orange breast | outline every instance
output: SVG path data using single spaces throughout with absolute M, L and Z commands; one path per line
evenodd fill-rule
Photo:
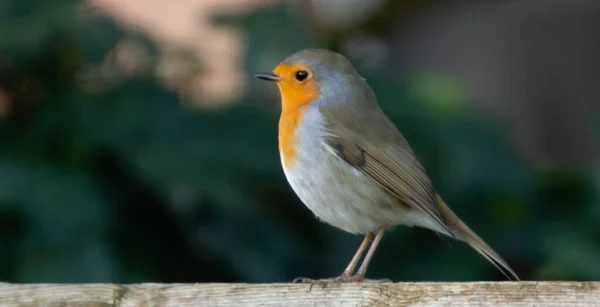
M 304 117 L 302 110 L 299 108 L 286 112 L 282 112 L 279 122 L 279 132 L 278 139 L 280 152 L 283 156 L 283 162 L 286 168 L 289 168 L 295 160 L 297 155 L 297 128 Z
M 305 82 L 299 82 L 293 77 L 298 70 L 310 70 L 306 66 L 298 64 L 280 64 L 273 72 L 283 79 L 277 82 L 278 87 L 280 91 L 282 102 L 282 111 L 279 123 L 278 135 L 279 147 L 280 152 L 283 156 L 283 162 L 286 168 L 292 165 L 296 159 L 298 142 L 297 133 L 297 129 L 304 117 L 304 108 L 318 97 L 320 88 L 317 82 L 311 78 Z

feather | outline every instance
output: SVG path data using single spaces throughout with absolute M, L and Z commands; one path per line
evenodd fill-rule
M 330 152 L 334 153 L 353 167 L 367 175 L 376 182 L 386 191 L 402 203 L 422 212 L 438 225 L 437 231 L 456 239 L 466 242 L 510 279 L 519 280 L 518 276 L 502 258 L 465 224 L 456 216 L 437 194 L 426 172 L 414 154 L 408 143 L 392 122 L 381 112 L 348 112 L 348 105 L 344 105 L 345 111 L 336 110 L 336 106 L 328 106 L 321 109 L 323 114 L 327 120 L 327 131 L 324 142 L 330 148 Z

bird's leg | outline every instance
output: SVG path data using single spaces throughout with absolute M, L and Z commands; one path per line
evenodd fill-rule
M 364 277 L 370 262 L 378 246 L 378 245 L 382 238 L 385 231 L 385 227 L 381 227 L 378 231 L 363 261 L 356 274 L 350 277 L 349 281 L 361 282 L 360 281 L 377 283 L 382 282 L 392 282 L 386 279 L 382 280 L 366 280 Z
M 351 277 L 354 270 L 356 266 L 362 257 L 368 245 L 372 242 L 375 235 L 371 232 L 370 232 L 366 235 L 365 235 L 364 239 L 350 262 L 342 274 L 337 278 L 335 279 L 343 279 Z
M 294 283 L 298 282 L 307 283 L 312 283 L 321 281 L 324 282 L 338 282 L 351 281 L 350 279 L 355 268 L 359 261 L 363 255 L 368 245 L 372 242 L 375 235 L 370 231 L 364 238 L 358 249 L 354 255 L 350 262 L 342 274 L 338 277 L 329 279 L 315 280 L 307 278 L 302 278 L 304 277 L 294 279 Z

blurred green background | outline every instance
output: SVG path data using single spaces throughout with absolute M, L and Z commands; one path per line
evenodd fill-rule
M 253 79 L 253 73 L 268 71 L 289 54 L 308 47 L 328 48 L 346 54 L 377 93 L 382 108 L 403 132 L 427 169 L 439 192 L 458 215 L 502 255 L 524 280 L 600 280 L 600 179 L 598 154 L 600 79 L 599 5 L 597 1 L 506 1 L 478 3 L 471 1 L 275 1 L 148 1 L 1 0 L 0 5 L 0 249 L 0 280 L 11 282 L 287 282 L 298 276 L 318 278 L 340 275 L 362 239 L 318 222 L 296 197 L 284 178 L 277 149 L 278 93 L 275 86 Z M 437 235 L 424 229 L 400 227 L 385 236 L 368 271 L 368 278 L 390 278 L 395 281 L 449 281 L 504 280 L 503 276 L 464 243 L 441 241 Z

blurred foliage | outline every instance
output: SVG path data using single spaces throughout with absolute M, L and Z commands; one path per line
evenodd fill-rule
M 7 34 L 0 43 L 0 90 L 9 94 L 8 109 L 0 124 L 0 279 L 12 282 L 267 282 L 288 281 L 298 276 L 325 277 L 340 274 L 362 239 L 318 222 L 293 194 L 281 171 L 276 141 L 277 109 L 265 100 L 274 98 L 267 85 L 256 82 L 236 107 L 211 111 L 183 107 L 181 99 L 149 74 L 132 75 L 104 91 L 84 90 L 85 72 L 98 65 L 122 37 L 134 35 L 154 57 L 158 48 L 148 38 L 125 32 L 101 17 L 81 11 L 77 1 L 4 0 L 0 30 Z M 465 221 L 502 255 L 524 279 L 566 279 L 589 280 L 600 278 L 596 260 L 600 255 L 598 173 L 556 169 L 537 170 L 525 164 L 513 151 L 501 124 L 471 108 L 454 83 L 425 73 L 402 81 L 376 70 L 364 74 L 376 92 L 384 110 L 408 138 L 444 198 Z M 374 259 L 368 276 L 398 280 L 472 280 L 503 279 L 499 272 L 464 244 L 443 241 L 430 231 L 400 227 L 386 236 Z M 241 16 L 219 18 L 218 22 L 240 28 L 248 37 L 247 65 L 249 82 L 253 72 L 271 69 L 265 63 L 319 43 L 288 17 L 282 6 Z

